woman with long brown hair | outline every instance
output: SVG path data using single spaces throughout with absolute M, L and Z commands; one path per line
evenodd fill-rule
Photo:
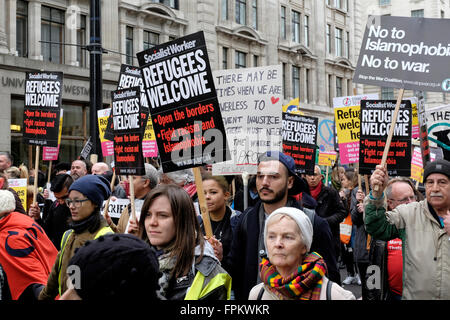
M 160 290 L 160 295 L 166 299 L 171 300 L 223 299 L 230 299 L 231 278 L 221 266 L 214 253 L 212 246 L 204 239 L 192 201 L 187 192 L 180 187 L 172 184 L 159 185 L 148 194 L 142 207 L 139 223 L 139 237 L 156 249 L 160 270 L 162 274 L 159 280 Z M 206 288 L 209 283 L 213 284 Z

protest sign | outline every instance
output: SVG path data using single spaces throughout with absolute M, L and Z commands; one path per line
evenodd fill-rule
M 371 174 L 375 169 L 376 165 L 380 164 L 382 159 L 386 143 L 386 138 L 389 133 L 396 104 L 396 100 L 362 100 L 360 117 L 361 121 L 360 142 L 359 169 L 359 174 Z M 411 121 L 412 117 L 411 104 L 410 100 L 402 100 L 399 106 L 398 114 L 393 133 L 389 151 L 386 162 L 389 175 L 394 176 L 405 176 L 409 177 L 411 173 Z
M 448 61 L 450 54 L 449 37 L 446 31 L 450 30 L 450 19 L 442 19 L 384 16 L 369 16 L 364 35 L 353 82 L 385 87 L 393 87 L 416 90 L 444 92 L 450 92 L 450 65 Z
M 361 95 L 338 97 L 333 98 L 333 103 L 335 118 L 335 125 L 339 147 L 340 164 L 358 163 L 359 159 L 360 123 L 360 106 L 361 100 L 372 99 L 378 99 L 378 94 L 369 94 L 365 95 Z
M 58 136 L 62 95 L 62 90 L 63 72 L 26 72 L 25 87 L 25 102 L 23 118 L 23 139 L 24 143 L 32 145 L 41 146 L 58 147 Z
M 418 98 L 416 97 L 411 97 L 409 98 L 405 98 L 405 100 L 409 100 L 411 101 L 412 113 L 412 132 L 411 130 L 412 135 L 412 139 L 418 139 L 419 137 L 419 124 L 417 104 L 418 104 Z
M 430 143 L 431 146 L 441 148 L 443 153 L 444 159 L 450 161 L 450 104 L 446 104 L 448 105 L 436 106 L 436 107 L 427 109 L 426 114 L 428 133 L 428 138 L 431 142 Z
M 12 188 L 18 195 L 25 210 L 26 212 L 27 208 L 27 180 L 28 179 L 25 178 L 21 179 L 8 179 L 8 187 Z
M 299 98 L 294 98 L 296 99 L 292 99 L 288 104 L 282 106 L 282 112 L 284 112 L 294 114 L 304 115 L 304 114 L 300 109 L 299 102 Z
M 108 206 L 108 210 L 107 212 L 111 218 L 120 218 L 122 211 L 127 207 L 131 200 L 127 199 L 119 199 L 115 198 L 117 199 L 110 199 Z M 105 209 L 105 205 L 108 203 L 108 200 L 105 200 L 102 205 L 101 212 L 103 213 Z
M 256 173 L 258 155 L 269 150 L 281 151 L 282 145 L 281 135 L 282 91 L 282 69 L 281 65 L 261 67 L 214 71 L 214 76 L 222 114 L 232 155 L 231 160 L 220 164 L 213 164 L 212 171 L 214 175 L 232 175 L 247 172 L 252 175 Z
M 107 109 L 102 109 L 97 111 L 98 124 L 99 128 L 99 136 L 101 145 L 102 155 L 105 157 L 114 155 L 114 144 L 112 140 L 109 140 L 105 138 L 105 134 L 107 126 L 111 111 L 111 108 L 105 108 Z
M 89 137 L 82 150 L 80 154 L 80 158 L 83 159 L 89 159 L 89 156 L 92 150 L 93 144 L 91 140 L 91 137 Z
M 315 158 L 317 138 L 317 132 L 318 120 L 317 118 L 298 115 L 285 113 L 282 113 L 282 133 L 283 153 L 284 153 L 290 156 L 294 159 L 296 166 L 296 174 L 314 174 Z
M 111 91 L 112 103 L 112 116 L 114 128 L 114 157 L 115 169 L 118 175 L 141 175 L 145 174 L 142 150 L 142 137 L 140 115 L 140 87 L 131 87 L 133 88 Z
M 63 109 L 61 109 L 60 112 L 59 128 L 58 137 L 58 146 L 56 147 L 48 147 L 44 146 L 43 149 L 43 160 L 45 161 L 49 161 L 58 160 L 58 157 L 60 145 L 62 131 L 63 119 Z
M 137 54 L 149 107 L 151 119 L 155 133 L 163 171 L 168 172 L 224 161 L 230 158 L 225 131 L 212 75 L 204 35 L 202 31 L 153 47 Z
M 328 166 L 333 166 L 336 160 L 337 156 L 336 152 L 330 151 L 322 151 L 324 152 L 319 152 L 318 161 L 317 165 Z

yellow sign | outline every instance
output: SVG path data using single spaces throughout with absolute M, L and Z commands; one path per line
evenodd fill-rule
M 293 114 L 305 115 L 302 111 L 298 110 L 300 109 L 299 102 L 299 98 L 296 98 L 292 100 L 287 104 L 283 106 L 282 107 L 282 112 Z
M 327 166 L 332 166 L 336 160 L 337 154 L 336 156 L 336 152 L 319 152 L 318 161 L 318 165 Z
M 20 199 L 25 210 L 26 212 L 27 210 L 27 179 L 8 179 L 8 186 L 14 190 L 18 195 Z
M 359 116 L 360 112 L 360 105 L 356 106 L 352 106 L 334 109 L 337 134 L 339 143 L 359 142 L 360 128 L 360 120 Z

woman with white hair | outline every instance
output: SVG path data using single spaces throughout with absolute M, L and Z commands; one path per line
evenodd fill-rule
M 313 227 L 308 217 L 300 209 L 289 207 L 283 207 L 272 212 L 266 220 L 264 231 L 264 242 L 268 255 L 262 259 L 260 266 L 260 278 L 263 282 L 253 287 L 249 295 L 249 300 L 355 300 L 355 296 L 349 291 L 344 289 L 326 277 L 327 268 L 323 258 L 316 252 L 310 252 L 313 234 Z

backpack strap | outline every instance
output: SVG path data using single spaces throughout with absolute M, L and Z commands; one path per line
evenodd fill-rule
M 333 282 L 332 281 L 328 279 L 326 290 L 326 300 L 332 300 L 331 297 L 331 290 Z

